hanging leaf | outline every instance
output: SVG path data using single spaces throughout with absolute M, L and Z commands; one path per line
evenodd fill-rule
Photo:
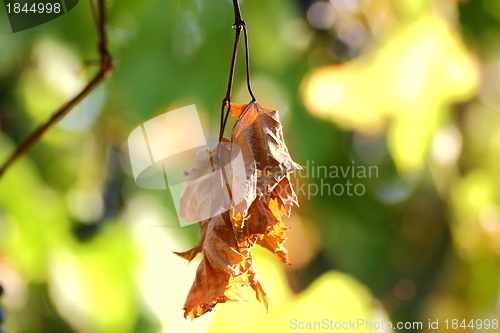
M 231 301 L 242 301 L 240 293 L 242 286 L 251 286 L 256 292 L 257 298 L 268 309 L 267 295 L 259 281 L 253 263 L 253 259 L 248 248 L 241 251 L 238 247 L 234 235 L 225 220 L 229 218 L 228 212 L 223 215 L 219 215 L 201 223 L 200 234 L 200 242 L 191 250 L 180 253 L 173 252 L 186 260 L 191 261 L 198 253 L 202 252 L 204 257 L 198 267 L 195 280 L 191 288 L 184 306 L 184 316 L 193 319 L 198 317 L 209 311 L 218 303 L 223 303 Z
M 291 159 L 289 152 L 283 138 L 282 128 L 277 111 L 263 108 L 256 102 L 251 102 L 247 105 L 235 104 L 231 104 L 230 111 L 236 122 L 232 131 L 232 142 L 239 146 L 242 152 L 245 162 L 246 172 L 247 176 L 257 173 L 257 185 L 256 192 L 257 196 L 270 193 L 277 184 L 290 172 L 302 168 Z
M 302 168 L 291 159 L 283 138 L 282 128 L 277 111 L 262 108 L 258 103 L 252 102 L 247 105 L 231 104 L 230 111 L 236 120 L 232 133 L 231 143 L 224 141 L 212 150 L 204 149 L 197 153 L 194 166 L 190 170 L 180 203 L 181 215 L 187 219 L 200 221 L 200 236 L 198 244 L 190 251 L 174 253 L 190 262 L 201 252 L 204 256 L 198 267 L 195 279 L 187 297 L 184 307 L 184 316 L 194 319 L 213 309 L 217 303 L 241 301 L 241 288 L 248 286 L 252 287 L 256 293 L 256 297 L 267 310 L 269 306 L 267 296 L 258 278 L 250 250 L 253 245 L 258 244 L 274 253 L 279 260 L 289 264 L 287 251 L 284 247 L 287 229 L 281 219 L 283 215 L 290 215 L 293 204 L 299 204 L 290 182 L 289 173 Z M 239 156 L 242 163 L 237 164 Z M 225 207 L 229 201 L 231 207 Z
M 194 165 L 189 171 L 182 194 L 180 199 L 179 214 L 189 222 L 199 222 L 205 220 L 229 210 L 232 205 L 231 200 L 234 204 L 243 203 L 243 205 L 252 204 L 246 202 L 255 197 L 255 182 L 249 181 L 245 171 L 244 161 L 242 156 L 238 147 L 232 144 L 224 137 L 224 141 L 216 145 L 213 149 L 203 148 L 196 153 Z

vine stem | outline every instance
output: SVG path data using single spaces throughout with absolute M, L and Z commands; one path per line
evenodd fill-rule
M 219 137 L 219 141 L 221 143 L 231 106 L 231 96 L 234 79 L 234 74 L 236 63 L 241 33 L 243 29 L 245 44 L 246 77 L 248 91 L 252 99 L 252 103 L 256 101 L 255 97 L 252 90 L 250 80 L 250 66 L 248 40 L 248 30 L 245 22 L 242 18 L 240 7 L 238 0 L 233 0 L 233 5 L 235 17 L 235 23 L 231 26 L 235 31 L 235 38 L 230 69 L 227 89 L 225 97 L 222 102 L 221 113 L 221 117 Z
M 245 44 L 246 78 L 248 91 L 252 98 L 252 102 L 256 101 L 256 100 L 251 87 L 250 80 L 249 50 L 248 45 L 248 33 L 246 24 L 242 18 L 241 12 L 238 0 L 233 0 L 233 6 L 235 18 L 235 23 L 231 26 L 235 31 L 235 38 L 232 55 L 227 89 L 225 97 L 222 102 L 219 138 L 219 143 L 217 147 L 216 160 L 216 164 L 218 164 L 221 170 L 221 185 L 226 187 L 229 199 L 229 205 L 233 200 L 233 198 L 230 184 L 225 171 L 225 166 L 221 165 L 221 152 L 223 148 L 222 142 L 224 133 L 231 107 L 231 96 L 234 77 L 234 73 L 237 59 L 239 43 L 240 43 L 241 32 L 243 29 Z M 223 216 L 224 220 L 228 228 L 233 228 L 229 214 Z
M 248 35 L 248 30 L 246 24 L 243 27 L 245 43 L 245 52 L 246 68 L 246 72 L 247 88 L 250 95 L 252 99 L 252 102 L 255 102 L 256 100 L 251 87 L 250 72 L 250 61 L 249 56 Z
M 110 75 L 114 67 L 107 45 L 107 40 L 105 30 L 105 24 L 106 20 L 104 0 L 90 0 L 91 7 L 98 34 L 98 49 L 100 56 L 100 68 L 98 72 L 88 84 L 72 99 L 55 111 L 48 121 L 39 127 L 28 137 L 21 143 L 3 165 L 0 169 L 0 177 L 4 175 L 8 168 L 20 157 L 29 151 L 41 138 L 50 128 L 56 124 L 76 106 L 106 78 Z

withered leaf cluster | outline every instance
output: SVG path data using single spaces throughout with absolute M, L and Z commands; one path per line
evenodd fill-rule
M 284 247 L 286 228 L 282 221 L 282 215 L 290 216 L 292 205 L 298 203 L 289 178 L 290 172 L 302 168 L 291 159 L 283 138 L 282 128 L 277 111 L 263 108 L 256 101 L 248 104 L 231 104 L 230 111 L 235 120 L 230 143 L 240 149 L 244 164 L 240 170 L 232 170 L 220 172 L 220 183 L 207 188 L 207 179 L 202 187 L 199 182 L 187 185 L 182 193 L 180 207 L 181 215 L 187 219 L 200 216 L 200 210 L 218 211 L 209 198 L 210 195 L 223 195 L 214 188 L 227 188 L 230 206 L 223 212 L 200 222 L 200 237 L 197 245 L 191 250 L 184 252 L 173 252 L 190 262 L 200 253 L 204 255 L 197 269 L 195 280 L 189 292 L 184 307 L 184 316 L 194 319 L 210 311 L 218 303 L 242 300 L 240 292 L 242 287 L 249 286 L 255 291 L 257 298 L 268 311 L 269 304 L 267 295 L 258 278 L 250 249 L 253 245 L 258 244 L 274 253 L 278 259 L 289 264 L 287 251 Z M 225 170 L 224 165 L 231 157 L 231 149 L 220 145 L 218 149 L 205 150 L 198 153 L 194 166 L 189 170 L 188 180 L 207 175 L 217 170 Z

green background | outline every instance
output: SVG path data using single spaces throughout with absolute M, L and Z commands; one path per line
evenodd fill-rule
M 196 261 L 189 266 L 170 251 L 184 251 L 196 244 L 198 226 L 180 228 L 169 192 L 138 188 L 131 173 L 127 144 L 128 134 L 143 122 L 169 110 L 195 103 L 210 141 L 218 136 L 220 106 L 225 94 L 234 35 L 230 27 L 234 19 L 230 1 L 140 1 L 107 1 L 109 46 L 118 69 L 60 124 L 50 130 L 30 153 L 14 164 L 0 180 L 0 281 L 7 291 L 1 301 L 8 312 L 6 332 L 277 332 L 289 331 L 292 318 L 302 322 L 363 320 L 393 322 L 424 322 L 440 320 L 439 331 L 445 330 L 444 320 L 496 319 L 500 318 L 500 136 L 500 24 L 500 2 L 489 0 L 456 1 L 442 0 L 325 1 L 323 10 L 312 12 L 313 1 L 245 0 L 240 5 L 249 30 L 252 78 L 255 95 L 262 106 L 279 110 L 287 144 L 292 157 L 301 165 L 377 167 L 379 177 L 295 177 L 293 183 L 306 189 L 348 182 L 365 186 L 364 196 L 299 193 L 299 203 L 285 223 L 291 227 L 286 244 L 292 265 L 287 267 L 259 248 L 255 251 L 257 270 L 270 297 L 271 309 L 267 315 L 250 292 L 245 303 L 218 304 L 214 311 L 192 322 L 182 319 L 184 301 L 195 275 Z M 84 1 L 67 14 L 42 26 L 12 34 L 3 6 L 0 12 L 0 156 L 2 160 L 58 107 L 81 89 L 97 69 L 84 63 L 98 58 L 96 34 L 89 3 Z M 239 55 L 232 102 L 248 103 L 250 99 L 245 89 L 244 58 Z

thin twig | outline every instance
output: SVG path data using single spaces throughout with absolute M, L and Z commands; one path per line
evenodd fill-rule
M 221 142 L 223 135 L 224 129 L 227 121 L 227 117 L 229 113 L 230 107 L 230 100 L 232 89 L 233 82 L 234 78 L 234 71 L 235 69 L 237 56 L 240 37 L 241 30 L 241 26 L 240 26 L 235 23 L 236 26 L 235 31 L 236 29 L 235 41 L 233 49 L 232 59 L 230 68 L 230 72 L 228 81 L 228 85 L 225 98 L 223 99 L 221 111 L 221 124 L 219 136 L 219 142 Z M 228 109 L 224 117 L 224 111 L 226 107 Z
M 243 27 L 245 43 L 245 49 L 246 69 L 247 89 L 252 98 L 252 102 L 255 102 L 256 100 L 251 87 L 250 76 L 250 63 L 249 56 L 248 35 L 248 30 L 245 23 L 244 23 Z
M 233 0 L 233 7 L 235 15 L 235 24 L 238 24 L 238 22 L 242 21 L 242 17 L 240 8 L 238 0 Z
M 233 5 L 235 16 L 235 23 L 231 26 L 236 31 L 231 63 L 228 84 L 226 95 L 222 102 L 221 113 L 221 119 L 219 137 L 219 142 L 221 142 L 227 122 L 231 106 L 231 95 L 234 78 L 234 74 L 241 32 L 243 29 L 245 41 L 246 78 L 248 91 L 252 98 L 252 102 L 257 101 L 253 93 L 250 82 L 250 67 L 248 41 L 248 33 L 246 24 L 242 18 L 241 12 L 238 0 L 233 0 Z
M 223 147 L 222 141 L 224 133 L 231 107 L 231 95 L 234 77 L 234 73 L 235 69 L 240 39 L 241 31 L 245 27 L 245 23 L 242 19 L 241 12 L 238 0 L 233 0 L 233 5 L 235 17 L 235 22 L 232 26 L 235 31 L 235 39 L 233 49 L 231 64 L 226 95 L 222 102 L 221 113 L 221 118 L 219 138 L 219 143 L 217 147 L 216 162 L 221 170 L 221 180 L 223 187 L 224 184 L 231 203 L 233 200 L 232 191 L 225 171 L 225 167 L 222 163 L 221 154 Z M 225 218 L 226 225 L 230 228 L 232 228 L 232 223 L 230 222 L 231 218 Z M 247 60 L 248 62 L 248 47 L 247 50 Z M 248 72 L 248 63 L 247 65 L 247 74 Z M 223 111 L 227 108 L 226 112 Z M 229 217 L 228 213 L 227 217 Z M 246 41 L 246 34 L 245 39 Z
M 107 47 L 106 35 L 104 26 L 105 22 L 105 11 L 104 0 L 97 0 L 98 5 L 97 7 L 94 0 L 90 0 L 92 11 L 97 28 L 99 42 L 98 47 L 100 58 L 100 70 L 81 92 L 71 100 L 54 112 L 50 119 L 44 124 L 37 129 L 26 139 L 20 144 L 9 158 L 0 169 L 0 177 L 4 174 L 9 167 L 20 157 L 32 148 L 40 139 L 46 131 L 56 124 L 103 81 L 107 77 L 111 74 L 113 67 L 112 59 Z

